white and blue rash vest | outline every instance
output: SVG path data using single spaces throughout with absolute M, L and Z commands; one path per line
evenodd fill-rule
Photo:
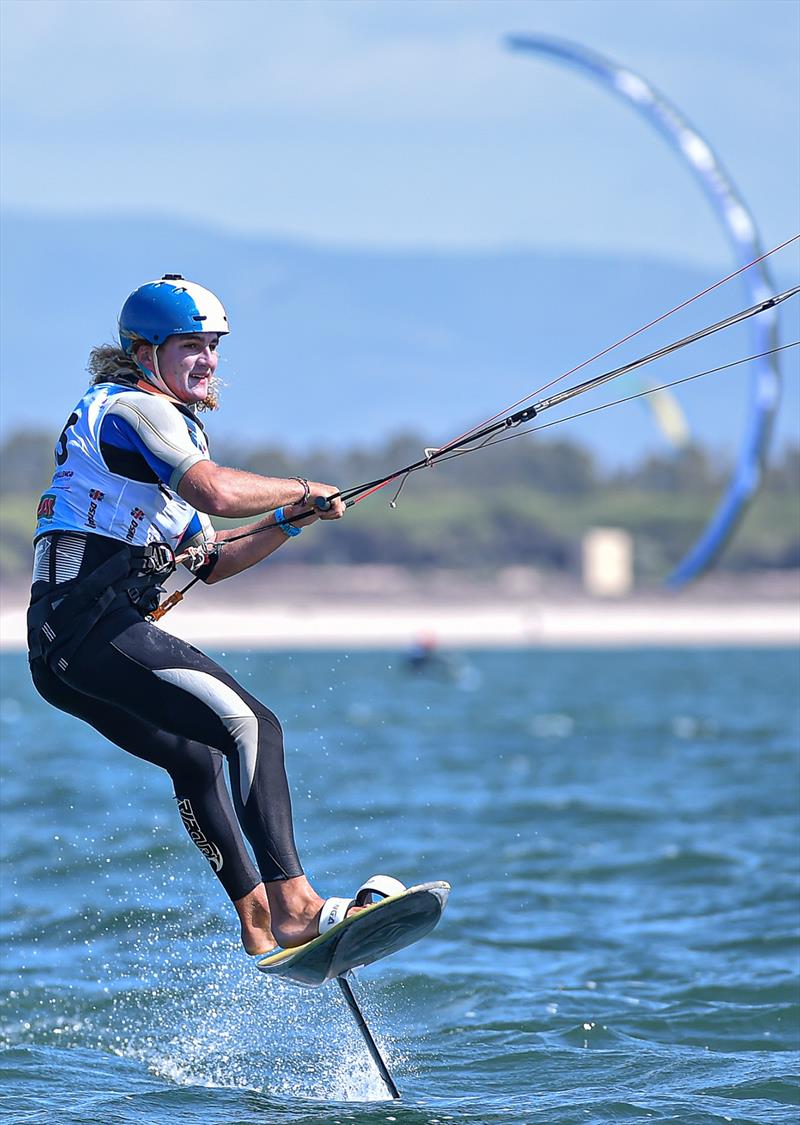
M 190 409 L 161 395 L 114 383 L 102 383 L 91 386 L 70 416 L 55 448 L 55 471 L 50 487 L 39 500 L 35 539 L 52 532 L 76 532 L 96 534 L 137 546 L 164 541 L 175 547 L 214 541 L 214 531 L 208 516 L 198 512 L 175 492 L 187 469 L 209 457 L 203 428 Z

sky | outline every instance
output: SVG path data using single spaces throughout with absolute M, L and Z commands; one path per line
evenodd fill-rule
M 139 213 L 178 216 L 222 229 L 353 247 L 465 249 L 524 246 L 641 253 L 687 262 L 728 265 L 730 254 L 718 225 L 684 167 L 636 114 L 577 74 L 503 48 L 508 32 L 541 32 L 576 40 L 636 70 L 670 98 L 712 144 L 757 218 L 764 244 L 772 247 L 797 231 L 800 136 L 800 4 L 789 0 L 152 0 L 2 0 L 2 206 L 8 210 L 57 214 Z

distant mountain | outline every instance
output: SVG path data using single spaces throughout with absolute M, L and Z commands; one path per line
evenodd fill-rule
M 118 309 L 130 289 L 165 272 L 179 272 L 216 290 L 228 308 L 233 332 L 222 348 L 223 408 L 210 422 L 211 434 L 230 440 L 276 442 L 298 449 L 321 443 L 342 446 L 413 428 L 440 443 L 522 397 L 717 279 L 711 273 L 669 262 L 511 249 L 487 253 L 389 252 L 341 249 L 246 237 L 165 219 L 140 217 L 45 218 L 6 213 L 2 219 L 2 429 L 60 426 L 83 388 L 86 357 L 93 344 L 113 340 Z M 741 368 L 694 382 L 679 392 L 695 437 L 730 455 L 738 446 L 747 416 L 747 375 Z M 549 432 L 584 440 L 608 462 L 627 461 L 666 442 L 642 403 L 615 408 Z M 749 297 L 738 279 L 573 377 L 580 380 L 745 306 Z M 647 369 L 648 379 L 674 378 L 746 355 L 751 351 L 746 327 L 739 327 Z M 786 392 L 778 434 L 797 437 L 800 417 L 796 358 L 784 361 Z M 605 397 L 634 392 L 644 384 L 630 377 Z M 784 338 L 797 338 L 797 309 L 788 314 Z M 592 405 L 582 398 L 571 409 Z

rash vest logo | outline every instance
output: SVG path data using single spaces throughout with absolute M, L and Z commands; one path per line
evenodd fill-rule
M 126 534 L 127 541 L 132 542 L 135 536 L 139 525 L 145 516 L 145 512 L 140 507 L 136 507 L 131 510 L 130 514 L 132 518 Z
M 98 504 L 103 500 L 105 495 L 103 491 L 96 489 L 90 489 L 88 493 L 90 499 L 90 503 L 87 511 L 86 520 L 86 525 L 92 528 L 97 528 L 95 517 L 97 513 Z
M 36 515 L 37 520 L 53 520 L 55 512 L 56 495 L 52 494 L 44 494 L 40 499 Z

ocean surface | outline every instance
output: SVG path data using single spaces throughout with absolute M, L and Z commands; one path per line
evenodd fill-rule
M 335 985 L 308 993 L 262 978 L 239 947 L 234 915 L 179 821 L 166 774 L 125 754 L 36 698 L 20 654 L 2 657 L 2 1008 L 0 1012 L 1 1120 L 44 1125 L 286 1125 L 290 1123 L 438 1125 L 796 1122 L 798 1118 L 798 865 L 798 777 L 800 657 L 794 651 L 478 652 L 414 673 L 399 653 L 229 653 L 222 661 L 284 721 L 300 851 L 314 884 L 325 894 L 349 893 L 375 871 L 413 882 L 447 878 L 454 888 L 440 927 L 423 942 L 357 975 L 355 988 L 404 1098 L 390 1102 Z

